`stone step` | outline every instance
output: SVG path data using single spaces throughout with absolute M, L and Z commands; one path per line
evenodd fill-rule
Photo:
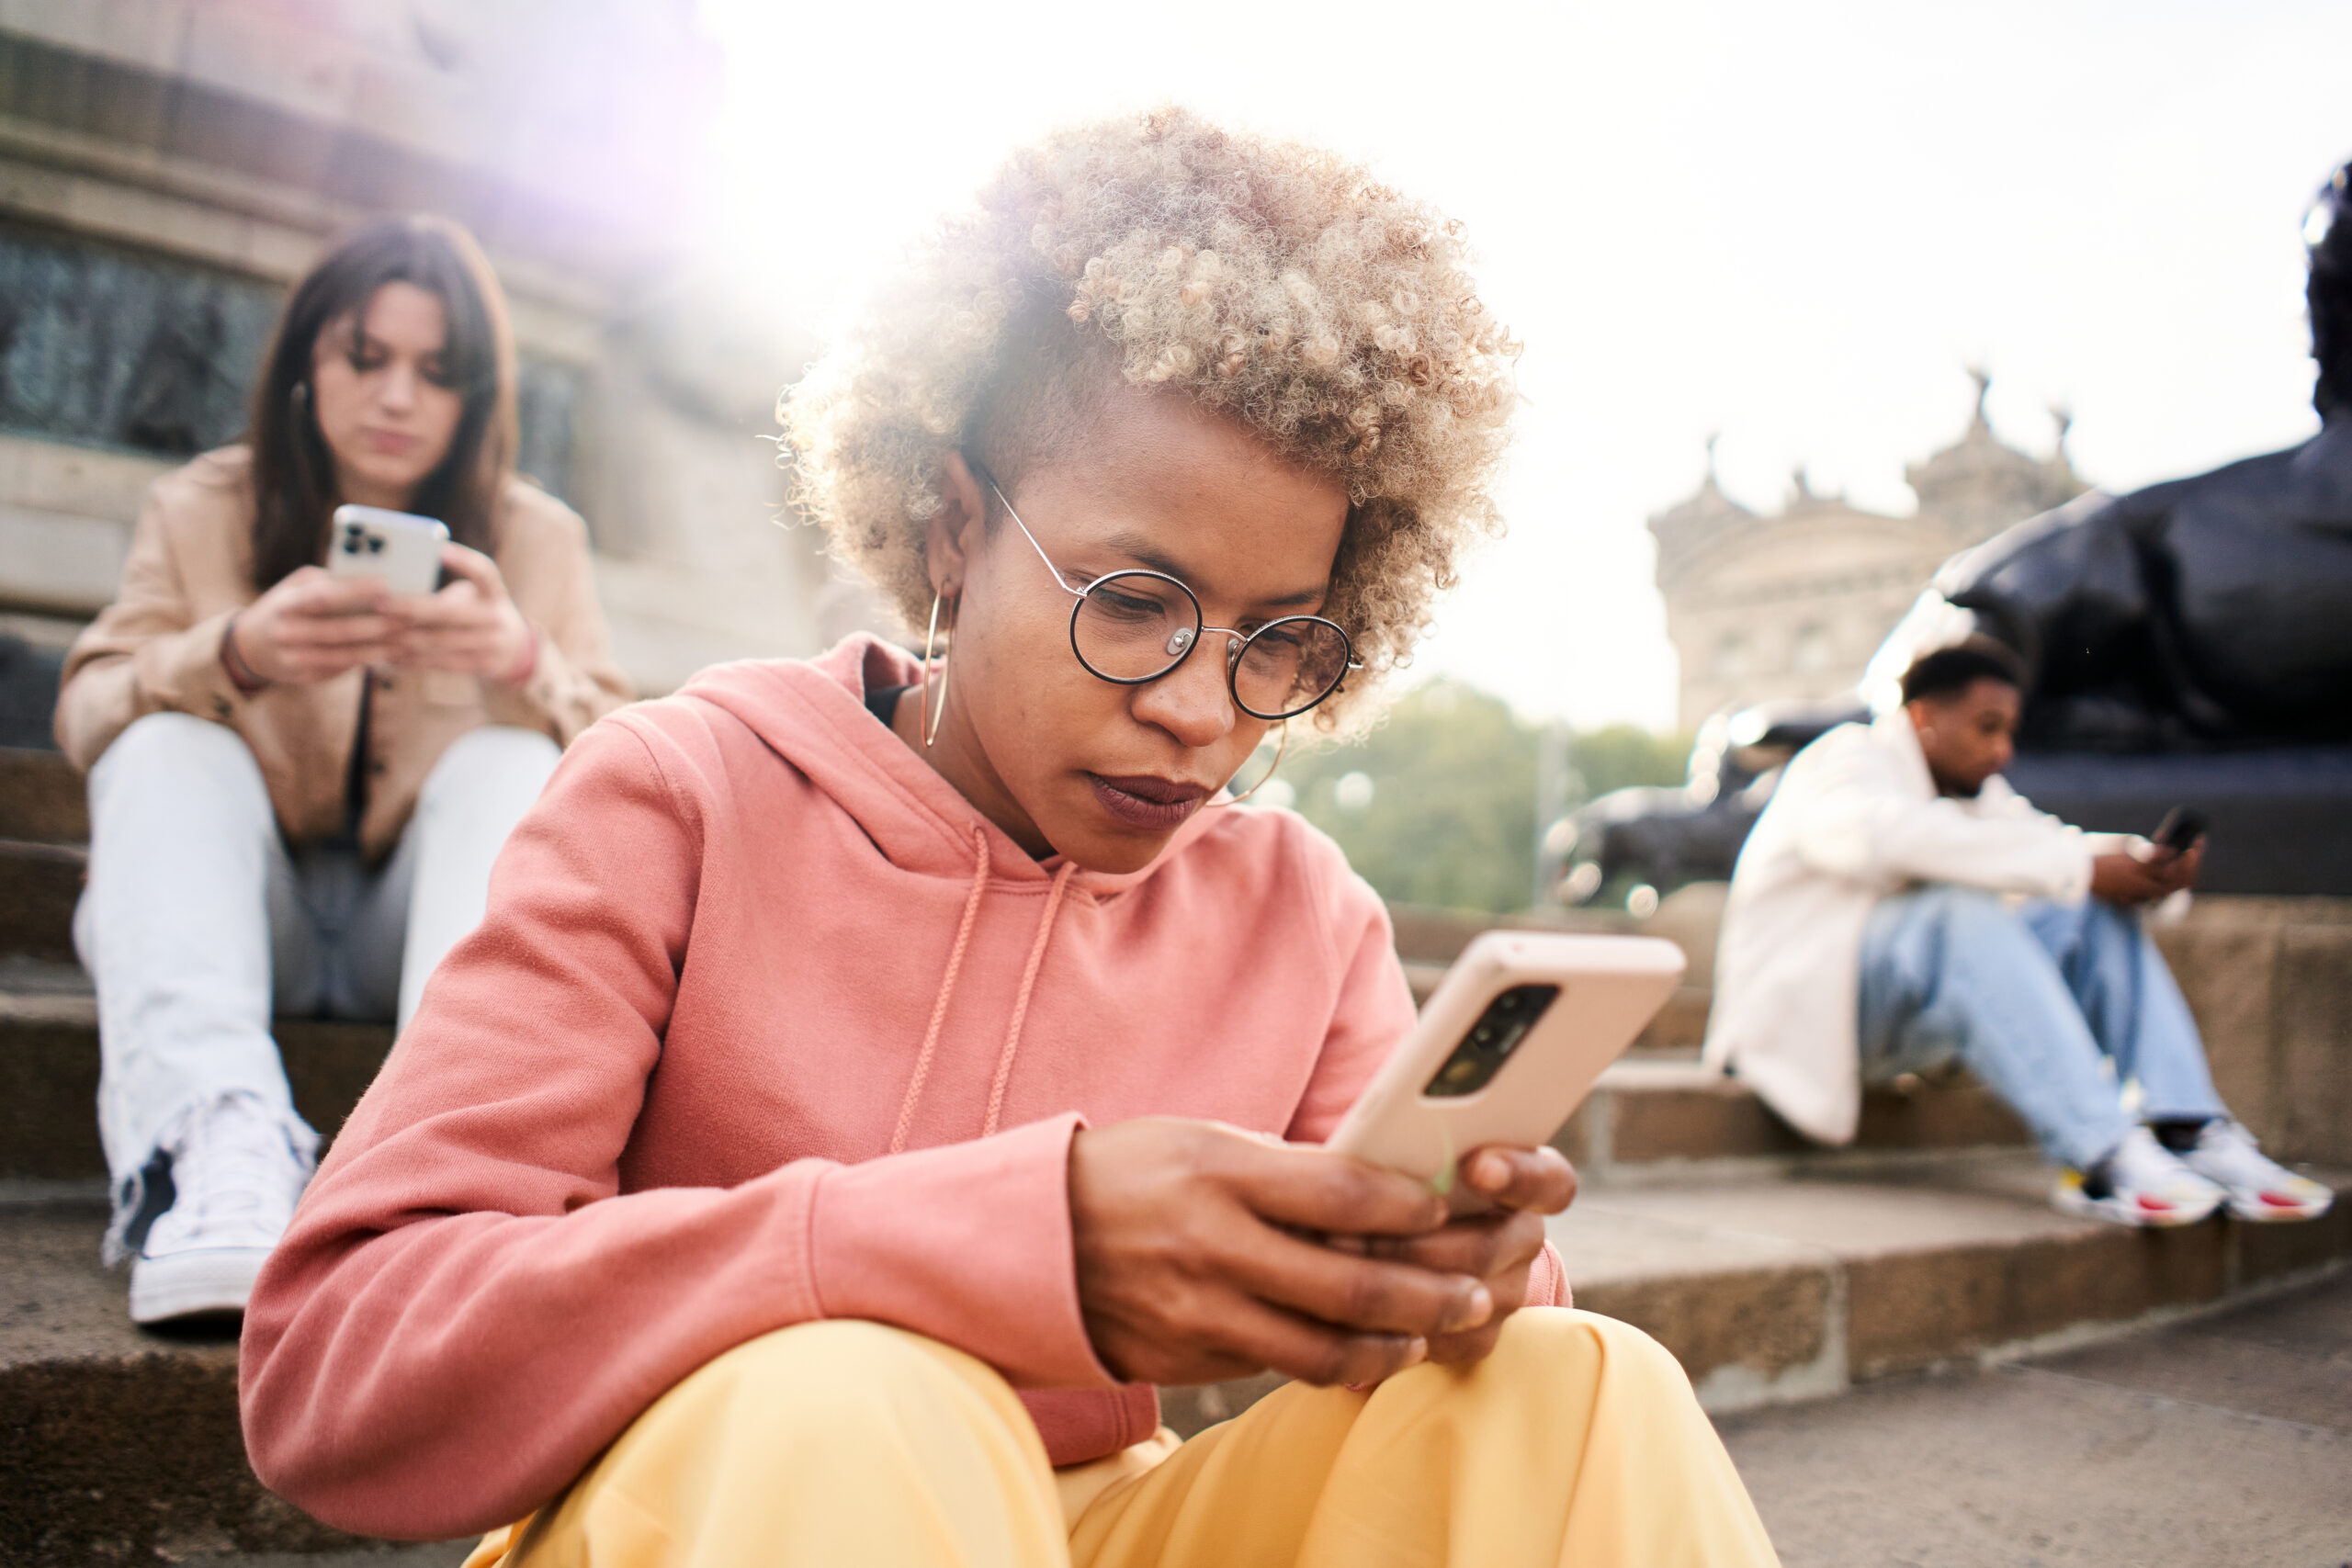
M 86 850 L 75 845 L 0 838 L 0 954 L 20 954 L 42 959 L 70 961 L 74 957 L 71 928 L 74 910 L 82 890 L 87 862 Z
M 2090 1337 L 2160 1314 L 2177 1314 L 2336 1268 L 2352 1256 L 2352 1198 L 2310 1224 L 2252 1225 L 2223 1218 L 2169 1231 L 2139 1231 L 2063 1215 L 2048 1204 L 2049 1172 L 2031 1154 L 2017 1153 L 1863 1172 L 1806 1173 L 1589 1190 L 1550 1226 L 1582 1307 L 1638 1324 L 1678 1355 L 1709 1408 L 1719 1411 L 1832 1393 L 1853 1382 Z M 2311 1170 L 2352 1195 L 2352 1171 Z
M 1780 1119 L 1746 1085 L 1689 1059 L 1626 1059 L 1611 1066 L 1554 1142 L 1576 1165 L 1586 1185 L 1602 1187 L 1821 1169 L 1852 1170 L 2017 1147 L 2029 1140 L 2024 1125 L 1989 1089 L 1966 1077 L 1935 1083 L 1913 1079 L 1865 1091 L 1857 1137 L 1848 1147 L 1829 1148 L 1814 1144 Z
M 82 777 L 55 751 L 0 746 L 0 954 L 70 962 L 74 957 L 70 923 L 86 870 L 87 816 Z
M 102 1203 L 52 1201 L 0 1204 L 0 1280 L 6 1281 L 7 1312 L 0 1320 L 0 1562 L 65 1568 L 96 1562 L 153 1562 L 201 1552 L 276 1551 L 315 1551 L 355 1545 L 355 1539 L 320 1525 L 264 1489 L 245 1463 L 236 1409 L 236 1345 L 224 1334 L 166 1337 L 141 1332 L 126 1317 L 123 1275 L 101 1268 L 96 1248 L 106 1215 Z
M 17 959 L 0 960 L 0 1180 L 103 1180 L 106 1171 L 94 1111 L 99 1068 L 96 1003 L 85 975 L 76 967 Z M 298 1108 L 313 1127 L 331 1136 L 356 1102 L 390 1047 L 390 1026 L 308 1019 L 279 1019 L 273 1027 Z
M 0 746 L 0 838 L 54 843 L 85 843 L 90 834 L 83 778 L 59 751 Z
M 74 958 L 70 922 L 86 872 L 87 853 L 85 845 L 35 836 L 11 837 L 0 834 L 0 953 L 70 962 Z M 1703 1037 L 1710 995 L 1706 987 L 1688 985 L 1679 987 L 1632 1047 L 1637 1053 L 1697 1049 Z M 58 814 L 10 813 L 0 797 L 0 828 L 21 826 L 44 831 L 63 831 L 85 824 Z M 1403 965 L 1417 1005 L 1425 1002 L 1446 970 L 1443 964 L 1408 962 Z
M 2184 919 L 2152 921 L 2151 930 L 2196 1019 L 2217 1088 L 2234 1114 L 2278 1156 L 2352 1167 L 2352 897 L 2199 896 Z M 1682 987 L 1628 1054 L 1633 1061 L 1690 1051 L 1703 1037 L 1724 887 L 1697 884 L 1670 895 L 1647 921 L 1617 911 L 1571 911 L 1580 930 L 1636 931 L 1675 941 L 1690 961 Z M 1392 906 L 1399 950 L 1423 995 L 1476 932 L 1479 917 Z M 1499 923 L 1568 929 L 1556 920 L 1529 916 Z
M 1707 1172 L 1732 1173 L 1892 1161 L 1964 1150 L 2016 1145 L 2025 1135 L 2017 1122 L 1985 1090 L 1969 1084 L 1932 1085 L 1866 1094 L 1860 1134 L 1850 1149 L 1816 1148 L 1778 1120 L 1744 1087 L 1686 1060 L 1644 1059 L 1615 1064 L 1556 1141 L 1592 1185 L 1614 1185 Z M 105 1175 L 93 1114 L 98 1071 L 96 1003 L 85 975 L 74 965 L 0 959 L 0 1179 L 84 1179 Z M 390 1045 L 386 1026 L 281 1018 L 274 1028 L 300 1109 L 315 1128 L 331 1134 L 356 1104 Z
M 88 825 L 84 780 L 57 751 L 0 746 L 0 953 L 68 961 L 74 957 L 70 925 L 86 864 Z M 1395 916 L 1399 949 L 1417 1004 L 1425 1000 L 1460 949 L 1478 931 L 1498 923 L 1495 917 L 1397 906 Z M 1702 983 L 1682 986 L 1632 1048 L 1637 1053 L 1694 1049 L 1703 1037 L 1710 992 Z M 1634 929 L 1631 917 L 1612 911 L 1573 911 L 1554 919 L 1529 917 L 1527 924 L 1611 931 Z M 1660 934 L 1681 937 L 1691 918 L 1674 920 L 1688 898 L 1659 916 Z M 1694 976 L 1704 976 L 1706 953 L 1694 958 Z
M 2219 1220 L 2174 1233 L 2133 1232 L 2057 1215 L 2042 1199 L 2044 1174 L 2030 1157 L 2007 1156 L 1856 1180 L 1774 1175 L 1589 1193 L 1551 1226 L 1583 1307 L 1638 1324 L 1679 1357 L 1710 1408 L 1719 1411 L 1833 1394 L 1861 1380 L 2107 1333 L 2316 1274 L 2352 1254 L 2352 1203 L 2310 1225 L 2254 1227 Z M 122 1280 L 96 1261 L 104 1209 L 95 1201 L 23 1198 L 0 1202 L 0 1275 L 14 1292 L 0 1337 L 0 1561 L 35 1564 L 141 1561 L 208 1551 L 320 1551 L 352 1545 L 264 1492 L 244 1466 L 234 1413 L 235 1346 L 224 1337 L 142 1334 L 126 1320 Z M 1169 1393 L 1169 1422 L 1185 1434 L 1245 1407 L 1279 1382 L 1269 1377 Z

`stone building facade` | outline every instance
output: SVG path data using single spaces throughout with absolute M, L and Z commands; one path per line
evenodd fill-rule
M 1878 514 L 1810 490 L 1800 468 L 1784 508 L 1762 516 L 1729 499 L 1717 485 L 1711 455 L 1708 475 L 1696 494 L 1648 519 L 1657 545 L 1656 578 L 1679 662 L 1678 724 L 1689 731 L 1719 709 L 1775 698 L 1830 698 L 1852 691 L 1872 654 L 1946 558 L 2086 490 L 2064 452 L 2067 416 L 2059 412 L 2059 439 L 2052 457 L 2040 460 L 1999 440 L 1985 416 L 1986 375 L 1972 371 L 1979 386 L 1974 415 L 1961 440 L 1905 469 L 1918 507 L 1910 517 Z
M 141 494 L 154 477 L 193 453 L 233 439 L 283 293 L 338 231 L 376 214 L 432 210 L 458 218 L 481 239 L 509 292 L 522 368 L 523 468 L 588 519 L 617 656 L 644 690 L 663 691 L 718 658 L 805 654 L 874 615 L 871 598 L 828 566 L 815 535 L 778 525 L 784 483 L 770 441 L 775 392 L 813 350 L 789 328 L 725 288 L 686 248 L 691 197 L 721 65 L 682 0 L 17 0 L 0 9 L 0 615 L 19 634 L 60 637 L 110 598 Z

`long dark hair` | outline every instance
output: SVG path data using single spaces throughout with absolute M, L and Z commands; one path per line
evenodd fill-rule
M 514 355 L 503 292 L 481 248 L 461 226 L 444 218 L 420 216 L 371 221 L 341 242 L 297 285 L 281 318 L 254 395 L 249 431 L 254 500 L 254 581 L 264 592 L 295 570 L 322 560 L 331 511 L 337 502 L 333 459 L 318 424 L 311 379 L 320 335 L 347 317 L 356 347 L 366 306 L 380 287 L 398 280 L 435 295 L 443 302 L 447 332 L 442 355 L 449 383 L 463 394 L 463 409 L 447 455 L 419 486 L 410 509 L 442 520 L 455 541 L 489 553 L 503 485 L 511 472 L 517 444 Z

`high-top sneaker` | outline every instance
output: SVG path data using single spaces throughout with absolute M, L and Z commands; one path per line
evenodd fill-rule
M 249 1093 L 235 1092 L 194 1108 L 175 1120 L 159 1142 L 159 1153 L 167 1157 L 172 1203 L 149 1227 L 132 1266 L 129 1292 L 130 1316 L 142 1325 L 243 1311 L 256 1275 L 284 1232 L 313 1168 L 314 1136 Z

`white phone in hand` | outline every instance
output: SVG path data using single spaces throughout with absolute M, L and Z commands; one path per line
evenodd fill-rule
M 333 576 L 379 578 L 395 596 L 432 594 L 439 584 L 442 548 L 449 535 L 445 524 L 429 517 L 357 504 L 339 505 L 333 514 L 327 569 Z
M 1442 980 L 1409 1038 L 1389 1057 L 1325 1145 L 1425 1181 L 1458 1213 L 1476 1213 L 1489 1204 L 1455 1179 L 1459 1156 L 1488 1145 L 1531 1147 L 1547 1143 L 1574 1112 L 1603 1069 L 1622 1054 L 1671 995 L 1686 965 L 1683 953 L 1672 942 L 1654 938 L 1496 931 L 1476 937 Z

